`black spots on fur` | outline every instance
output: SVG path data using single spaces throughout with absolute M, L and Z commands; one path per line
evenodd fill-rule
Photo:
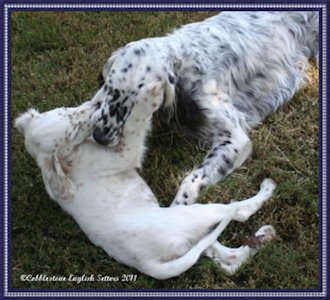
M 142 83 L 138 85 L 138 89 L 140 89 L 145 85 Z
M 191 180 L 194 184 L 195 181 L 198 177 L 198 175 L 196 174 L 194 174 L 192 179 Z
M 103 131 L 103 134 L 106 135 L 109 133 L 112 127 L 112 126 L 108 127 L 105 127 Z
M 117 107 L 114 105 L 110 105 L 109 110 L 110 117 L 111 117 L 115 116 L 116 112 L 115 108 Z
M 134 50 L 134 54 L 137 56 L 143 56 L 147 53 L 146 52 L 144 48 L 135 48 Z
M 102 119 L 105 125 L 107 123 L 108 119 L 108 115 L 103 113 L 105 112 L 102 110 Z
M 113 89 L 114 88 L 110 87 L 107 89 L 108 91 L 107 95 L 111 95 L 112 97 L 113 93 Z M 112 84 L 112 82 L 110 79 L 109 84 Z
M 204 168 L 204 167 L 209 165 L 209 162 L 204 162 L 198 166 L 197 169 L 201 169 Z
M 233 166 L 233 162 L 224 154 L 223 153 L 222 158 L 225 163 L 227 167 L 231 169 Z
M 124 119 L 127 113 L 128 109 L 125 105 L 124 107 L 119 107 L 117 108 L 116 119 L 117 123 L 121 123 Z
M 98 101 L 96 104 L 96 110 L 98 110 L 101 106 L 101 101 Z
M 225 146 L 233 143 L 229 140 L 225 140 L 224 142 L 219 145 L 221 146 Z
M 213 34 L 211 34 L 211 37 L 216 40 L 220 40 L 220 37 Z
M 120 97 L 120 91 L 118 89 L 114 89 L 113 94 L 113 100 L 115 101 L 119 99 Z
M 146 72 L 150 72 L 151 71 L 151 67 L 148 65 L 146 68 Z
M 253 19 L 259 19 L 259 16 L 256 14 L 250 14 L 250 17 Z
M 238 149 L 235 148 L 234 151 L 236 153 L 238 153 Z
M 132 66 L 132 63 L 129 63 L 126 67 L 122 68 L 121 71 L 123 73 L 127 73 L 130 68 L 132 68 L 133 64 Z
M 236 32 L 240 35 L 244 34 L 243 33 L 241 30 L 237 29 Z
M 218 171 L 218 172 L 221 176 L 225 176 L 227 172 L 226 173 L 226 169 L 220 166 L 217 171 Z
M 215 154 L 214 153 L 210 153 L 206 158 L 207 159 L 209 159 L 215 156 Z
M 228 45 L 224 44 L 223 44 L 219 46 L 219 49 L 222 51 L 228 50 L 229 49 Z
M 121 107 L 123 106 L 119 103 L 114 104 L 110 105 L 109 110 L 110 117 L 112 117 L 116 116 L 116 119 L 117 123 L 122 122 L 124 118 L 126 115 L 128 110 L 126 106 Z
M 231 132 L 227 130 L 224 130 L 224 134 L 229 138 L 231 138 Z
M 267 77 L 261 72 L 258 72 L 258 74 L 257 72 L 255 76 L 257 77 L 255 78 L 264 79 Z
M 183 196 L 186 200 L 188 198 L 188 194 L 185 192 L 184 191 Z

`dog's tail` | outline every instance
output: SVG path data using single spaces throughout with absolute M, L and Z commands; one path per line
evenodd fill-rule
M 164 280 L 173 277 L 177 276 L 186 271 L 195 264 L 202 253 L 215 242 L 219 236 L 227 226 L 232 219 L 235 209 L 234 207 L 231 214 L 231 211 L 226 215 L 214 229 L 209 234 L 204 237 L 185 254 L 179 258 L 172 261 L 165 262 L 153 261 L 151 262 L 141 271 L 157 279 Z

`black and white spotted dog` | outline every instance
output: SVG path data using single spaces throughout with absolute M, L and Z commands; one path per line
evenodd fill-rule
M 305 80 L 309 57 L 315 57 L 318 61 L 319 25 L 317 12 L 295 11 L 297 12 L 223 12 L 202 22 L 189 24 L 164 37 L 144 39 L 130 43 L 114 52 L 107 62 L 103 70 L 105 83 L 93 99 L 99 102 L 99 110 L 93 115 L 94 127 L 93 136 L 97 142 L 103 145 L 117 146 L 122 136 L 122 128 L 137 101 L 149 101 L 144 95 L 144 86 L 162 85 L 161 94 L 164 100 L 162 106 L 181 127 L 193 135 L 212 143 L 211 149 L 202 163 L 184 179 L 172 204 L 190 204 L 195 202 L 202 188 L 222 180 L 245 161 L 251 153 L 252 146 L 248 135 L 249 131 L 280 106 L 289 101 Z M 139 115 L 133 115 L 139 121 Z

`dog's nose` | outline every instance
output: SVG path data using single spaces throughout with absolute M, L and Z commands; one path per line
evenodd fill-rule
M 101 145 L 105 146 L 109 144 L 110 142 L 110 140 L 106 138 L 106 137 L 103 132 L 99 127 L 96 127 L 93 132 L 93 137 L 97 143 L 99 143 Z

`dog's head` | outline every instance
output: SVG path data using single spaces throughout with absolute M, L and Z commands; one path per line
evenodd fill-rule
M 91 135 L 91 127 L 89 123 L 89 118 L 92 112 L 93 105 L 89 104 L 85 104 L 77 108 L 59 108 L 43 113 L 39 113 L 36 109 L 31 109 L 19 116 L 15 121 L 15 126 L 18 130 L 24 136 L 26 149 L 36 161 L 41 170 L 46 188 L 50 196 L 56 200 L 63 200 L 72 198 L 75 190 L 75 186 L 67 176 L 69 170 L 67 166 L 66 160 L 72 153 L 77 145 L 83 142 L 87 137 Z
M 105 80 L 103 87 L 97 92 L 92 101 L 99 103 L 100 107 L 93 115 L 92 120 L 94 127 L 93 135 L 95 140 L 102 145 L 116 146 L 119 142 L 124 125 L 131 113 L 139 113 L 135 118 L 144 118 L 149 112 L 147 107 L 145 112 L 133 108 L 143 102 L 148 103 L 156 110 L 162 105 L 168 105 L 174 98 L 174 76 L 170 75 L 168 70 L 162 66 L 157 58 L 160 54 L 151 50 L 149 45 L 145 42 L 142 41 L 129 44 L 124 48 L 118 50 L 110 57 L 103 70 L 103 76 Z

